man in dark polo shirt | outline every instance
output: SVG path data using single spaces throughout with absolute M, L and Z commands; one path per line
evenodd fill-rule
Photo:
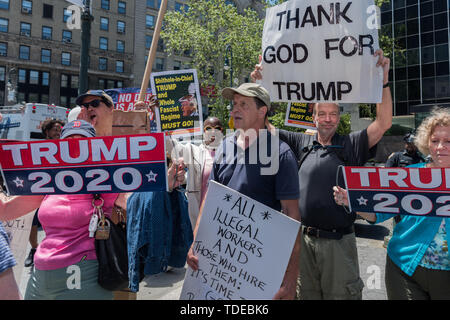
M 280 139 L 287 142 L 299 160 L 300 168 L 299 173 L 300 195 L 299 207 L 302 221 L 301 234 L 300 272 L 298 284 L 298 298 L 303 299 L 362 299 L 362 289 L 364 285 L 359 275 L 359 265 L 353 224 L 356 216 L 355 212 L 348 213 L 343 206 L 337 205 L 334 201 L 332 188 L 337 184 L 336 178 L 338 174 L 338 184 L 343 186 L 343 180 L 338 169 L 339 165 L 360 166 L 372 157 L 376 145 L 386 131 L 392 126 L 392 100 L 388 82 L 390 60 L 384 57 L 381 50 L 377 50 L 374 55 L 378 57 L 377 66 L 383 69 L 383 83 L 382 102 L 377 105 L 377 116 L 367 129 L 344 136 L 339 136 L 336 132 L 340 119 L 340 110 L 338 105 L 333 103 L 316 103 L 313 109 L 313 119 L 318 132 L 314 136 L 280 130 Z M 261 68 L 257 66 L 252 73 L 252 79 L 262 79 Z M 274 126 L 268 125 L 274 131 Z
M 286 144 L 265 130 L 265 123 L 270 106 L 270 98 L 267 90 L 258 84 L 250 83 L 245 83 L 237 88 L 225 88 L 222 92 L 222 96 L 226 99 L 233 100 L 233 110 L 231 111 L 237 131 L 232 135 L 226 137 L 217 152 L 210 178 L 274 209 L 282 212 L 293 219 L 300 220 L 298 208 L 299 188 L 297 179 L 291 178 L 297 176 L 298 168 L 294 154 Z M 297 239 L 281 287 L 273 299 L 294 299 L 296 291 L 296 281 L 298 273 L 299 239 Z M 188 254 L 187 263 L 192 269 L 197 270 L 198 266 L 198 260 L 191 249 Z M 201 211 L 194 233 L 195 235 L 201 215 Z

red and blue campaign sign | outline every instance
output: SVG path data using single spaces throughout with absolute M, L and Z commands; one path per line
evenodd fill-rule
M 405 215 L 430 216 L 441 217 L 450 217 L 450 168 L 388 168 L 366 167 L 344 167 L 344 176 L 348 193 L 350 209 L 357 212 L 364 212 L 387 213 Z
M 34 141 L 27 141 L 0 144 L 0 160 L 3 178 L 9 195 L 69 194 L 110 193 L 130 192 L 167 191 L 167 173 L 165 150 L 165 141 L 163 133 L 88 138 Z

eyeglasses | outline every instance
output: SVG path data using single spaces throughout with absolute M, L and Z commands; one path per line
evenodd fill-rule
M 81 106 L 86 108 L 87 110 L 89 107 L 90 106 L 94 107 L 92 108 L 97 108 L 103 100 L 99 99 L 95 99 L 97 100 L 93 100 L 89 102 L 83 103 L 82 102 Z
M 222 131 L 222 127 L 218 126 L 213 126 L 215 127 L 211 126 L 206 126 L 204 129 L 207 131 L 209 131 L 213 129 L 217 130 Z

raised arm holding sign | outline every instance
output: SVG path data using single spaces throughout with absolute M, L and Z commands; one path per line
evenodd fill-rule
M 415 143 L 422 153 L 431 155 L 432 162 L 413 164 L 406 168 L 345 168 L 347 172 L 347 186 L 351 196 L 349 201 L 347 191 L 337 186 L 334 187 L 334 198 L 338 205 L 348 205 L 352 203 L 360 215 L 372 223 L 380 223 L 401 213 L 401 220 L 396 224 L 387 248 L 386 269 L 386 285 L 388 300 L 407 300 L 450 299 L 450 288 L 447 284 L 450 279 L 450 261 L 447 244 L 450 232 L 450 191 L 450 112 L 446 109 L 438 109 L 422 122 L 417 131 Z M 432 280 L 426 283 L 421 280 L 425 277 Z
M 388 84 L 389 61 L 378 48 L 377 30 L 369 27 L 366 22 L 366 10 L 374 1 L 340 2 L 289 1 L 268 10 L 263 35 L 263 55 L 251 75 L 254 80 L 260 80 L 268 86 L 272 98 L 277 101 L 315 102 L 312 116 L 317 132 L 315 136 L 279 130 L 280 138 L 289 145 L 300 163 L 299 178 L 301 182 L 299 207 L 302 223 L 300 261 L 299 293 L 302 299 L 361 299 L 363 283 L 360 278 L 353 223 L 357 214 L 353 212 L 348 214 L 342 206 L 337 206 L 333 199 L 333 187 L 336 183 L 336 173 L 340 165 L 363 165 L 374 153 L 374 147 L 392 123 L 392 101 Z M 335 134 L 341 117 L 338 102 L 377 103 L 377 118 L 367 129 L 342 136 Z M 321 243 L 331 239 L 329 248 L 321 248 Z M 329 278 L 333 281 L 317 283 L 316 278 Z M 275 128 L 267 121 L 265 125 L 275 133 Z M 338 181 L 343 185 L 342 175 Z

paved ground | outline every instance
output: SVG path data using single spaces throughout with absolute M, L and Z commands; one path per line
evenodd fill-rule
M 383 246 L 384 242 L 384 237 L 387 236 L 392 228 L 392 221 L 387 221 L 378 225 L 371 225 L 362 220 L 357 220 L 355 224 L 361 277 L 364 282 L 365 286 L 363 290 L 363 300 L 387 300 L 384 279 L 384 273 L 386 254 L 386 250 Z M 173 269 L 168 272 L 146 277 L 140 284 L 140 289 L 137 295 L 137 300 L 174 300 L 179 298 L 185 274 L 186 268 Z M 23 295 L 26 288 L 26 284 L 30 275 L 31 268 L 24 268 L 22 273 L 20 289 Z M 40 239 L 45 235 L 41 230 L 39 234 Z

